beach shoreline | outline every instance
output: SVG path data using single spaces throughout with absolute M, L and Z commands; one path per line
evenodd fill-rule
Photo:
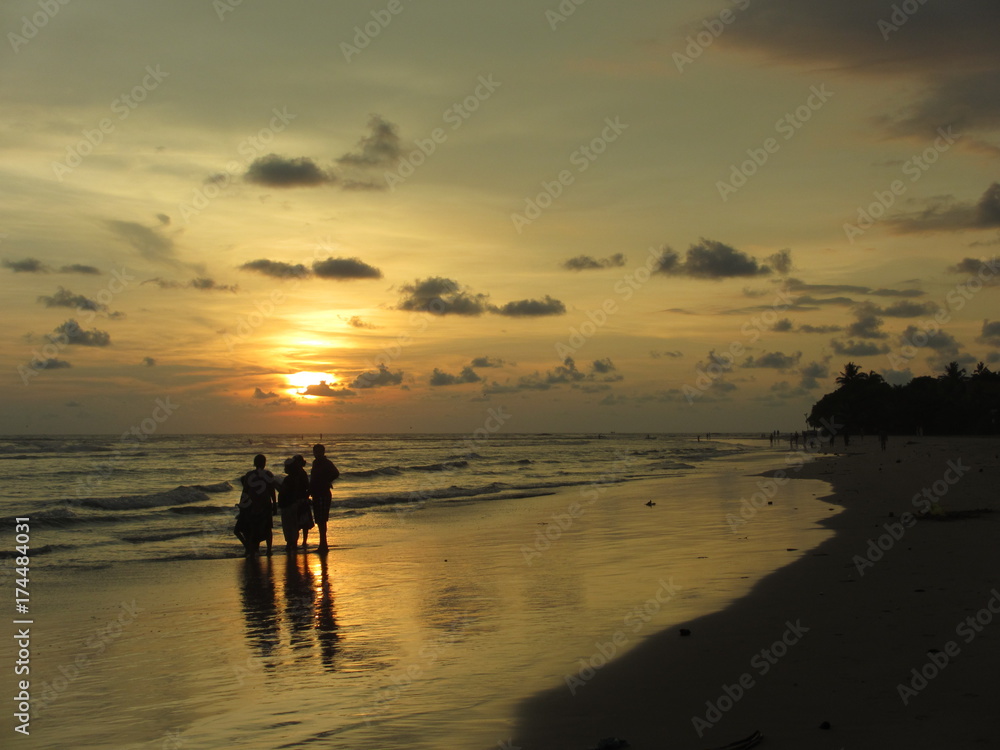
M 514 743 L 525 750 L 584 750 L 611 736 L 627 740 L 633 748 L 718 748 L 760 729 L 772 748 L 986 747 L 996 744 L 991 698 L 998 653 L 1000 598 L 991 575 L 1000 562 L 994 485 L 1000 465 L 1000 442 L 992 438 L 892 438 L 884 454 L 873 436 L 786 474 L 793 479 L 821 479 L 834 489 L 818 502 L 845 508 L 822 524 L 836 533 L 809 553 L 763 579 L 746 595 L 721 611 L 683 624 L 690 637 L 668 628 L 600 668 L 575 692 L 560 684 L 523 703 Z M 916 514 L 935 505 L 952 513 L 941 520 L 916 520 Z M 764 505 L 741 526 L 741 533 L 754 534 L 754 524 L 774 509 Z M 783 503 L 781 488 L 770 502 Z

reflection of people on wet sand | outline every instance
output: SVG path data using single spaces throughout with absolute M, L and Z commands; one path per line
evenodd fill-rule
M 318 551 L 323 552 L 328 549 L 327 540 L 327 525 L 332 499 L 331 485 L 339 476 L 339 470 L 325 455 L 325 446 L 317 443 L 313 448 L 314 460 L 312 464 L 309 484 L 314 517 L 319 533 L 319 542 Z
M 266 456 L 259 454 L 254 457 L 254 468 L 241 477 L 242 492 L 239 504 L 239 511 L 234 532 L 244 545 L 246 558 L 259 554 L 259 545 L 262 540 L 266 542 L 267 554 L 271 555 L 273 522 L 272 517 L 276 506 L 275 501 L 276 481 L 272 473 L 266 469 Z
M 282 529 L 287 551 L 295 551 L 297 547 L 299 530 L 303 530 L 302 545 L 306 547 L 308 530 L 313 525 L 308 501 L 309 491 L 309 478 L 305 470 L 305 460 L 300 454 L 285 461 L 284 468 L 286 475 L 278 491 L 278 504 L 281 513 Z

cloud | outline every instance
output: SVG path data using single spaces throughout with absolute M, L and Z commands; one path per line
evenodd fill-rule
M 56 328 L 53 333 L 47 336 L 52 342 L 63 342 L 67 344 L 96 347 L 105 347 L 111 343 L 110 334 L 95 328 L 85 332 L 74 319 L 70 319 Z
M 787 278 L 784 283 L 784 288 L 791 292 L 806 292 L 814 294 L 856 294 L 891 297 L 911 297 L 924 296 L 926 292 L 914 289 L 904 290 L 899 290 L 883 288 L 875 289 L 866 286 L 842 284 L 810 284 L 796 278 Z
M 588 392 L 593 392 L 609 388 L 610 383 L 621 381 L 623 377 L 609 358 L 593 361 L 587 371 L 581 371 L 571 357 L 567 357 L 561 364 L 541 375 L 537 372 L 521 377 L 513 385 L 501 384 L 494 382 L 484 385 L 483 394 L 494 394 L 513 393 L 525 391 L 546 391 L 558 386 L 567 385 Z
M 383 274 L 379 269 L 364 262 L 357 258 L 336 258 L 330 257 L 325 260 L 313 262 L 313 273 L 321 278 L 341 280 L 358 279 L 381 279 Z
M 457 282 L 443 277 L 428 277 L 400 287 L 403 297 L 399 302 L 398 309 L 406 311 L 419 311 L 441 316 L 448 315 L 479 316 L 488 310 L 488 294 L 471 294 L 463 291 Z
M 450 374 L 435 368 L 429 382 L 431 386 L 449 386 L 479 382 L 483 379 L 473 370 L 471 366 L 467 366 L 457 375 Z
M 771 331 L 772 330 L 776 332 L 789 332 L 793 330 L 793 323 L 789 318 L 779 319 L 772 327 Z
M 260 387 L 256 387 L 254 392 L 252 398 L 259 400 L 265 400 L 278 398 L 280 396 L 276 393 L 272 392 L 265 392 Z
M 78 264 L 60 266 L 59 273 L 72 273 L 90 275 L 100 275 L 100 270 L 94 266 Z
M 375 329 L 379 328 L 375 324 L 365 321 L 358 316 L 353 316 L 347 320 L 348 325 L 358 329 Z
M 235 293 L 239 288 L 235 286 L 219 284 L 210 278 L 200 277 L 187 282 L 180 282 L 159 277 L 155 277 L 141 282 L 140 285 L 150 284 L 154 284 L 162 289 L 173 289 L 192 288 L 201 291 L 227 291 Z
M 762 368 L 784 370 L 797 366 L 802 354 L 801 350 L 792 354 L 786 355 L 781 351 L 777 352 L 765 353 L 757 357 L 750 356 L 743 362 L 742 367 L 749 368 Z
M 346 166 L 366 168 L 389 166 L 395 163 L 401 155 L 401 146 L 396 126 L 376 114 L 371 116 L 368 122 L 370 133 L 360 139 L 354 151 L 345 154 L 336 160 L 339 163 Z
M 489 311 L 507 317 L 539 317 L 566 314 L 566 309 L 564 303 L 547 295 L 543 300 L 528 299 L 510 302 L 498 307 L 490 306 Z
M 684 356 L 682 352 L 678 350 L 650 350 L 650 356 L 655 359 L 663 357 L 674 358 L 680 358 Z
M 142 361 L 142 365 L 148 367 L 152 367 L 158 365 L 155 359 L 149 356 L 145 356 Z
M 308 385 L 301 391 L 296 392 L 300 395 L 327 398 L 349 397 L 357 394 L 347 388 L 333 388 L 325 381 L 320 381 L 320 383 Z
M 377 371 L 362 372 L 351 384 L 350 387 L 355 388 L 364 389 L 397 385 L 401 385 L 403 378 L 403 371 L 391 372 L 385 364 L 379 364 Z
M 893 304 L 888 307 L 881 309 L 881 314 L 890 317 L 907 318 L 933 314 L 938 311 L 938 306 L 934 302 L 917 303 L 904 300 Z
M 798 331 L 804 333 L 810 333 L 825 334 L 843 331 L 842 326 L 832 325 L 826 325 L 816 326 L 805 324 L 799 326 Z
M 502 359 L 486 356 L 482 357 L 477 357 L 472 359 L 470 366 L 476 368 L 501 368 L 505 365 L 505 361 Z
M 302 264 L 291 264 L 283 262 L 264 259 L 260 259 L 244 263 L 240 268 L 242 270 L 250 270 L 270 277 L 283 279 L 292 278 L 304 278 L 311 275 L 310 270 Z
M 741 251 L 717 241 L 702 238 L 700 242 L 692 245 L 688 250 L 683 262 L 675 251 L 669 248 L 663 249 L 655 271 L 668 275 L 679 275 L 704 279 L 717 279 L 765 275 L 770 274 L 775 270 Z M 790 257 L 782 255 L 782 265 L 790 262 Z
M 43 360 L 35 360 L 32 364 L 33 369 L 41 370 L 42 369 L 52 370 L 57 369 L 66 369 L 72 367 L 71 363 L 67 361 L 54 358 L 48 358 Z
M 562 265 L 563 268 L 574 271 L 604 269 L 609 268 L 624 267 L 626 263 L 626 259 L 623 253 L 617 253 L 605 258 L 599 259 L 586 255 L 580 255 L 565 261 Z
M 883 320 L 879 315 L 882 311 L 879 307 L 871 303 L 861 303 L 854 311 L 855 321 L 846 328 L 846 335 L 865 339 L 877 339 L 886 338 L 888 334 L 880 330 Z
M 109 220 L 105 223 L 113 233 L 117 235 L 127 243 L 142 257 L 150 261 L 176 264 L 175 253 L 175 246 L 173 240 L 165 236 L 155 229 L 144 226 L 135 222 L 114 220 Z
M 933 199 L 921 210 L 886 220 L 888 224 L 900 233 L 910 233 L 983 229 L 1000 227 L 1000 183 L 994 181 L 975 204 L 955 202 L 953 198 Z
M 16 273 L 48 273 L 52 270 L 39 260 L 34 258 L 26 258 L 18 261 L 13 261 L 5 259 L 2 262 L 3 267 L 8 269 Z
M 37 300 L 49 308 L 58 307 L 64 307 L 87 311 L 91 311 L 95 312 L 107 310 L 107 306 L 99 303 L 82 295 L 74 294 L 68 290 L 60 286 L 55 294 L 50 296 L 42 295 L 38 295 Z
M 245 175 L 246 181 L 263 186 L 280 188 L 309 187 L 335 182 L 336 177 L 324 171 L 309 157 L 285 158 L 272 153 L 258 158 L 251 163 Z
M 800 385 L 800 387 L 806 390 L 812 390 L 820 386 L 819 379 L 829 377 L 829 369 L 827 364 L 815 361 L 812 361 L 800 369 L 799 373 L 802 379 Z
M 840 356 L 858 357 L 885 354 L 889 352 L 889 347 L 884 344 L 878 345 L 869 341 L 856 341 L 852 339 L 845 342 L 834 340 L 831 341 L 831 345 L 835 353 Z
M 984 285 L 992 285 L 996 284 L 1000 273 L 1000 258 L 995 256 L 991 258 L 983 258 L 979 259 L 967 257 L 954 266 L 950 266 L 947 271 L 954 273 L 977 275 Z
M 991 322 L 987 318 L 983 323 L 980 335 L 977 340 L 981 342 L 987 343 L 993 346 L 1000 347 L 1000 320 Z

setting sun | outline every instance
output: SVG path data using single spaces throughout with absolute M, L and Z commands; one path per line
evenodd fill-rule
M 286 377 L 289 388 L 286 389 L 289 394 L 300 398 L 314 398 L 317 396 L 303 391 L 312 386 L 324 385 L 332 387 L 339 381 L 336 376 L 329 373 L 303 371 L 287 375 Z

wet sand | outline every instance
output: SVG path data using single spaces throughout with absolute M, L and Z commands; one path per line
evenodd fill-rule
M 823 523 L 836 533 L 803 557 L 764 578 L 745 596 L 724 609 L 665 630 L 597 671 L 581 686 L 557 685 L 521 705 L 516 745 L 527 750 L 582 750 L 596 746 L 601 738 L 620 737 L 638 750 L 716 748 L 760 730 L 766 738 L 762 746 L 776 749 L 995 748 L 1000 742 L 995 715 L 996 675 L 1000 666 L 999 513 L 959 513 L 981 509 L 997 510 L 1000 475 L 1000 441 L 993 439 L 891 437 L 886 453 L 872 437 L 836 449 L 844 455 L 819 459 L 793 475 L 831 482 L 835 493 L 816 501 L 845 509 Z M 800 480 L 794 479 L 739 527 L 752 540 L 766 518 L 790 502 L 786 489 Z M 940 520 L 915 520 L 912 515 L 926 508 L 932 499 L 952 515 Z

